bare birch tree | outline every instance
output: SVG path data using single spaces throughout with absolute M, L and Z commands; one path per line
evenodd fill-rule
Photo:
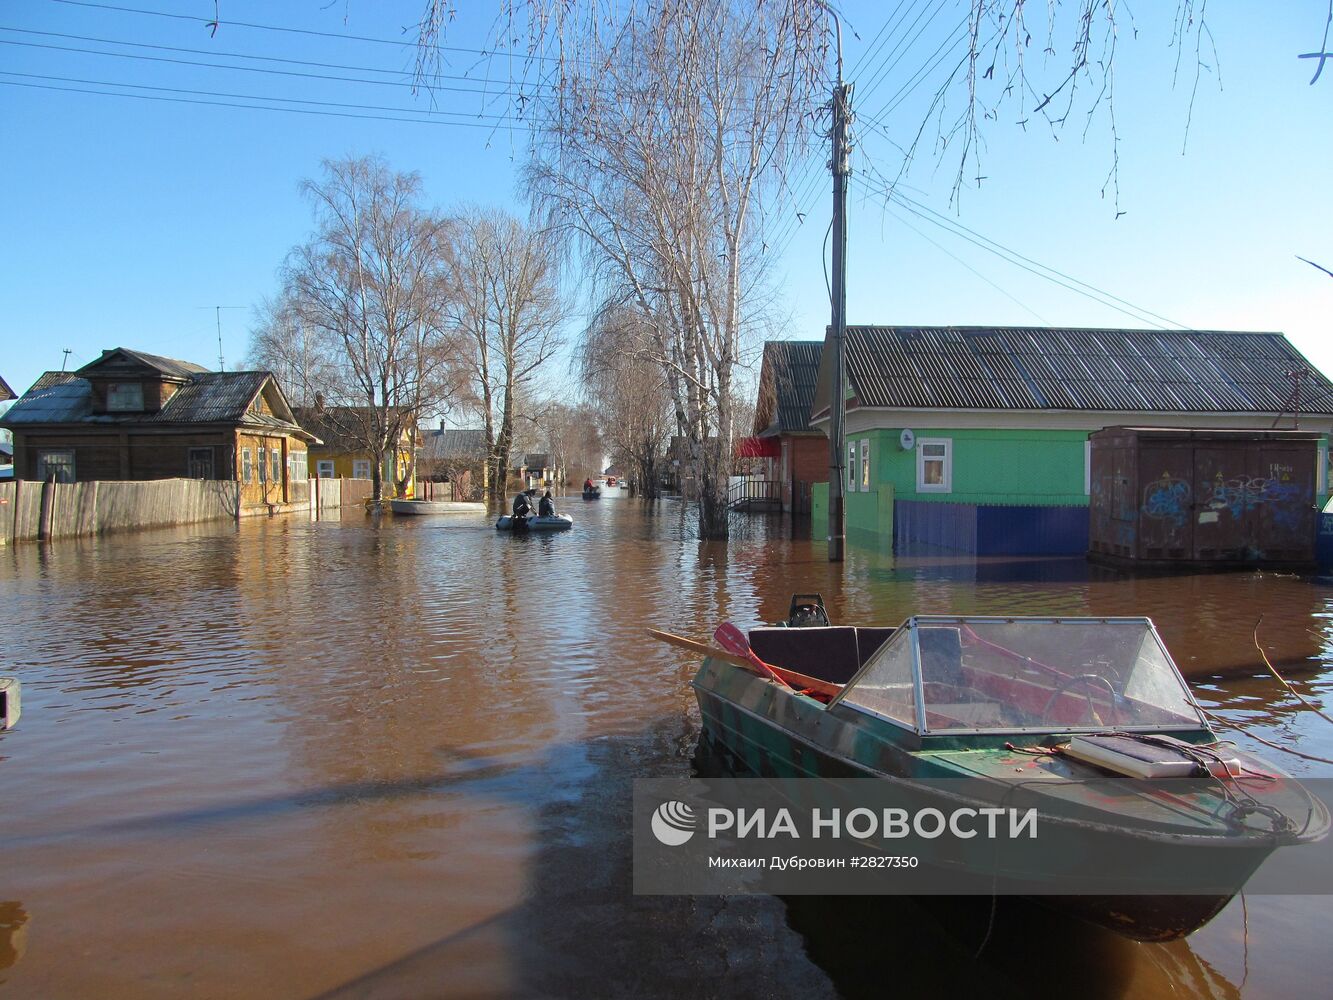
M 658 496 L 662 462 L 675 425 L 670 389 L 662 365 L 655 363 L 658 347 L 651 324 L 645 323 L 637 309 L 614 306 L 600 311 L 584 335 L 577 358 L 580 377 L 597 418 L 601 436 L 614 461 L 631 469 L 635 492 L 651 500 Z
M 317 229 L 310 240 L 292 250 L 282 270 L 284 299 L 295 321 L 323 344 L 325 366 L 319 370 L 321 394 L 329 403 L 357 407 L 360 416 L 343 429 L 359 448 L 372 455 L 373 501 L 382 501 L 385 455 L 395 455 L 405 435 L 410 446 L 418 421 L 441 408 L 452 390 L 450 363 L 454 359 L 441 323 L 447 290 L 443 225 L 419 206 L 421 184 L 418 174 L 393 172 L 380 157 L 325 161 L 322 179 L 305 181 L 301 187 L 313 204 Z M 400 491 L 413 474 L 409 468 L 396 474 Z
M 491 500 L 503 493 L 517 422 L 528 415 L 520 411 L 520 401 L 531 394 L 532 385 L 541 368 L 560 347 L 564 308 L 557 281 L 559 253 L 552 235 L 530 229 L 503 211 L 469 208 L 450 221 L 448 326 L 457 346 L 459 364 L 465 376 L 468 403 L 482 419 L 488 453 L 483 489 Z
M 246 364 L 251 368 L 273 372 L 291 404 L 297 407 L 310 407 L 336 383 L 338 374 L 336 366 L 329 355 L 327 342 L 301 321 L 296 304 L 287 294 L 281 292 L 276 296 L 264 299 L 255 309 Z

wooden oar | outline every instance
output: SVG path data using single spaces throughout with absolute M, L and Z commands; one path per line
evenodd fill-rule
M 840 686 L 820 679 L 765 663 L 756 656 L 753 660 L 718 647 L 648 627 L 647 633 L 650 637 L 697 653 L 737 665 L 761 676 L 769 676 L 792 688 L 812 691 L 832 698 L 840 692 Z M 755 662 L 765 665 L 769 673 L 761 672 Z

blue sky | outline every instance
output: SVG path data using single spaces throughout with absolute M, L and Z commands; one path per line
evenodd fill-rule
M 221 0 L 222 24 L 214 37 L 199 19 L 214 16 L 208 0 L 120 0 L 123 9 L 39 0 L 11 0 L 0 6 L 0 187 L 6 194 L 0 232 L 0 374 L 20 393 L 44 370 L 88 362 L 105 347 L 128 346 L 213 365 L 218 353 L 213 305 L 245 307 L 222 311 L 223 350 L 230 368 L 245 352 L 253 304 L 276 290 L 276 267 L 311 226 L 298 186 L 327 157 L 380 152 L 398 169 L 420 171 L 432 204 L 495 203 L 525 212 L 516 181 L 525 150 L 522 133 L 476 125 L 486 97 L 506 88 L 507 67 L 461 51 L 451 55 L 452 92 L 438 91 L 431 123 L 323 116 L 138 99 L 72 91 L 116 91 L 195 101 L 254 103 L 255 96 L 403 108 L 403 112 L 302 105 L 305 109 L 416 119 L 427 105 L 403 83 L 414 54 L 408 46 L 273 30 L 282 27 L 392 41 L 419 16 L 420 0 L 301 0 L 280 4 Z M 910 197 L 973 232 L 1155 314 L 1130 316 L 1003 261 L 875 193 L 867 163 L 894 177 L 900 162 L 890 139 L 905 145 L 922 121 L 929 80 L 886 116 L 882 109 L 951 38 L 965 8 L 947 0 L 847 4 L 846 63 L 860 120 L 850 207 L 849 320 L 854 323 L 1191 327 L 1283 331 L 1319 368 L 1333 374 L 1333 279 L 1296 259 L 1297 254 L 1333 267 L 1329 182 L 1333 148 L 1333 69 L 1311 87 L 1312 62 L 1295 56 L 1318 49 L 1328 8 L 1322 0 L 1289 0 L 1256 13 L 1210 5 L 1208 24 L 1220 55 L 1221 91 L 1214 67 L 1203 74 L 1183 155 L 1194 67 L 1192 46 L 1174 88 L 1168 17 L 1136 6 L 1138 37 L 1125 24 L 1119 37 L 1116 108 L 1120 145 L 1120 216 L 1100 192 L 1112 158 L 1104 115 L 1093 122 L 1085 141 L 1080 120 L 1059 134 L 1016 127 L 1016 105 L 986 125 L 981 182 L 950 204 L 953 163 L 922 154 L 906 179 Z M 828 314 L 822 257 L 830 200 L 824 153 L 816 145 L 776 214 L 773 233 L 785 336 L 820 337 Z M 460 47 L 484 48 L 495 4 L 476 0 L 465 7 L 446 40 Z M 260 73 L 199 66 L 202 61 L 283 71 Z M 327 64 L 321 67 L 234 57 L 232 53 Z M 798 209 L 807 217 L 788 240 L 779 238 Z M 882 26 L 890 43 L 867 55 Z M 361 82 L 310 78 L 292 73 L 355 77 Z M 889 139 L 875 133 L 870 118 L 882 118 Z

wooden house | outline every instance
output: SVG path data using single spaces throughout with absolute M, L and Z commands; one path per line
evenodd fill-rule
M 417 434 L 418 447 L 417 468 L 418 479 L 433 484 L 448 485 L 448 491 L 429 490 L 436 498 L 469 501 L 476 499 L 488 452 L 484 429 L 449 428 L 442 425 L 438 428 L 419 428 Z
M 137 481 L 176 478 L 237 481 L 242 510 L 270 510 L 298 501 L 298 485 L 306 483 L 307 446 L 318 439 L 300 427 L 272 373 L 266 372 L 212 372 L 195 364 L 116 347 L 75 372 L 45 372 L 0 420 L 14 434 L 14 476 L 26 480 L 72 482 L 99 480 Z
M 320 442 L 308 448 L 309 474 L 312 478 L 349 478 L 361 480 L 373 479 L 373 466 L 379 462 L 386 495 L 409 497 L 414 495 L 414 468 L 417 442 L 416 429 L 409 415 L 405 414 L 397 448 L 387 449 L 383 455 L 377 456 L 363 444 L 372 435 L 376 413 L 369 406 L 314 406 L 295 409 L 298 422 L 320 438 Z

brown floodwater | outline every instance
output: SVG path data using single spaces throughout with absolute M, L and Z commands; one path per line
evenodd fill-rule
M 911 612 L 1150 614 L 1207 706 L 1269 738 L 1333 757 L 1333 728 L 1303 711 L 1263 670 L 1251 636 L 1261 615 L 1260 642 L 1306 696 L 1327 703 L 1333 687 L 1333 586 L 1272 573 L 1130 578 L 1070 560 L 981 561 L 921 554 L 899 558 L 854 547 L 842 569 L 827 564 L 824 543 L 796 538 L 781 517 L 740 520 L 730 544 L 699 543 L 679 503 L 565 502 L 578 524 L 564 535 L 513 537 L 493 531 L 489 517 L 273 519 L 0 549 L 0 671 L 23 679 L 24 718 L 0 743 L 0 994 L 19 997 L 417 997 L 471 995 L 638 996 L 859 996 L 983 990 L 990 996 L 1325 996 L 1333 974 L 1328 897 L 1239 899 L 1186 943 L 1138 946 L 1018 901 L 1001 900 L 990 941 L 978 957 L 991 901 L 634 897 L 630 885 L 629 795 L 633 777 L 688 775 L 700 725 L 688 681 L 697 662 L 643 637 L 648 625 L 703 639 L 724 619 L 746 626 L 783 618 L 792 591 L 820 591 L 836 621 L 896 623 Z M 1333 768 L 1288 757 L 1281 762 L 1296 774 L 1332 776 Z

